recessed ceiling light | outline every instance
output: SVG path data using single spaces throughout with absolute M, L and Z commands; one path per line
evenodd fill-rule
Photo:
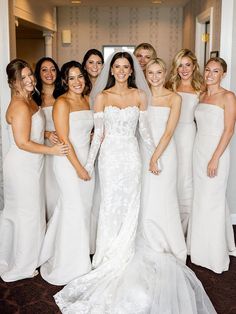
M 81 4 L 82 1 L 78 0 L 71 0 L 71 3 L 74 4 Z
M 160 0 L 152 0 L 152 3 L 155 4 L 161 4 L 163 2 Z

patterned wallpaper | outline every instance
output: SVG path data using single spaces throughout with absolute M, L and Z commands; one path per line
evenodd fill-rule
M 149 42 L 156 48 L 158 55 L 164 59 L 169 65 L 173 56 L 182 46 L 182 8 L 154 7 L 146 7 L 142 8 L 134 7 L 113 7 L 95 7 L 91 8 L 87 7 L 60 7 L 58 10 L 58 36 L 57 40 L 58 48 L 58 61 L 60 65 L 70 60 L 75 59 L 82 61 L 83 56 L 86 51 L 91 48 L 95 48 L 102 50 L 102 45 L 136 45 L 142 42 Z M 71 30 L 72 37 L 72 41 L 69 45 L 62 44 L 61 37 L 62 30 Z

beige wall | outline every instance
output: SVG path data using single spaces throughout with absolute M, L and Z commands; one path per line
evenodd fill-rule
M 52 31 L 56 29 L 56 22 L 54 14 L 54 8 L 51 6 L 49 6 L 47 1 L 24 0 L 14 0 L 14 15 L 24 20 Z
M 215 51 L 215 50 L 220 51 L 220 36 L 221 14 L 221 0 L 190 0 L 184 8 L 183 13 L 183 47 L 188 48 L 194 51 L 195 49 L 195 26 L 196 16 L 200 14 L 210 7 L 213 7 L 213 18 L 214 22 L 213 27 L 212 50 Z
M 60 65 L 67 61 L 74 59 L 81 61 L 85 52 L 91 48 L 96 48 L 102 51 L 102 45 L 110 45 L 115 44 L 120 45 L 124 44 L 135 45 L 142 42 L 149 42 L 157 49 L 158 55 L 163 58 L 169 64 L 173 56 L 182 46 L 182 8 L 171 8 L 165 7 L 161 8 L 149 7 L 140 8 L 120 7 L 95 7 L 91 8 L 85 7 L 62 7 L 58 9 L 58 60 Z M 69 45 L 63 45 L 61 41 L 61 31 L 70 29 L 72 33 L 72 43 Z

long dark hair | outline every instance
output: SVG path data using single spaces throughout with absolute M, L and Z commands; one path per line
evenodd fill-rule
M 110 88 L 114 86 L 115 84 L 115 79 L 111 72 L 111 69 L 116 60 L 120 58 L 124 58 L 128 60 L 130 64 L 132 71 L 131 75 L 129 76 L 127 84 L 128 84 L 128 88 L 137 88 L 135 80 L 135 73 L 133 60 L 131 55 L 127 52 L 117 52 L 113 57 L 110 63 L 110 67 L 109 72 L 107 83 L 105 89 L 105 90 Z
M 64 92 L 67 92 L 68 90 L 68 84 L 69 74 L 69 70 L 74 67 L 79 69 L 85 80 L 85 87 L 86 87 L 88 83 L 87 84 L 87 79 L 85 73 L 85 71 L 80 63 L 76 61 L 72 60 L 72 61 L 67 62 L 62 65 L 61 70 L 62 85 L 63 85 Z M 85 88 L 82 94 L 84 97 L 85 93 Z
M 63 92 L 61 80 L 61 77 L 59 68 L 57 64 L 52 58 L 48 57 L 44 57 L 40 59 L 36 64 L 34 75 L 35 75 L 37 83 L 36 84 L 36 91 L 33 96 L 33 98 L 38 105 L 41 105 L 42 103 L 42 80 L 40 74 L 41 67 L 43 63 L 43 62 L 47 61 L 51 62 L 54 66 L 56 70 L 56 79 L 54 83 L 54 87 L 53 96 L 56 100 Z
M 86 87 L 86 93 L 87 95 L 90 94 L 92 87 L 92 82 L 91 82 L 88 74 L 85 68 L 87 60 L 89 59 L 91 55 L 95 55 L 99 57 L 100 57 L 102 64 L 104 64 L 104 58 L 102 54 L 99 50 L 95 49 L 89 49 L 85 54 L 82 63 L 82 68 L 84 69 L 85 73 L 86 79 L 88 83 Z

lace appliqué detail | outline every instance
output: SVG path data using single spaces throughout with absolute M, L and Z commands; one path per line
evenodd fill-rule
M 94 167 L 94 163 L 97 155 L 103 138 L 104 132 L 104 112 L 98 112 L 94 114 L 94 133 L 90 149 L 86 165 L 85 164 L 85 168 L 88 172 L 91 177 Z

